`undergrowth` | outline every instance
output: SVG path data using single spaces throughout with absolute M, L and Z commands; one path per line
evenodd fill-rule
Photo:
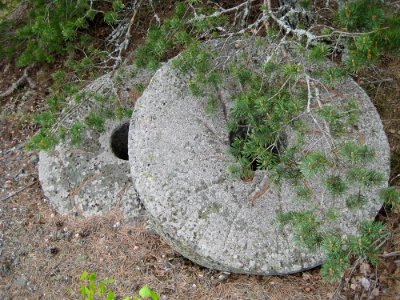
M 17 66 L 21 67 L 36 63 L 46 62 L 53 63 L 57 56 L 68 54 L 78 49 L 87 53 L 88 55 L 81 64 L 88 64 L 99 53 L 93 46 L 93 39 L 84 31 L 97 20 L 100 13 L 104 22 L 110 25 L 118 23 L 118 13 L 124 6 L 121 0 L 117 0 L 99 5 L 92 1 L 80 0 L 65 1 L 55 0 L 50 2 L 42 0 L 29 0 L 27 4 L 29 7 L 29 13 L 25 24 L 16 28 L 14 41 L 21 45 L 18 46 L 22 51 L 17 60 Z
M 132 110 L 121 105 L 115 92 L 84 94 L 79 91 L 87 81 L 98 76 L 106 69 L 112 67 L 106 64 L 110 57 L 110 52 L 106 49 L 99 49 L 98 39 L 90 28 L 97 24 L 110 30 L 119 20 L 124 4 L 121 0 L 106 2 L 79 0 L 66 1 L 56 0 L 51 2 L 40 0 L 30 0 L 25 2 L 29 11 L 20 24 L 7 19 L 0 20 L 0 33 L 3 33 L 4 46 L 0 51 L 0 59 L 16 57 L 16 67 L 23 67 L 36 65 L 58 61 L 62 62 L 62 67 L 52 74 L 53 83 L 49 90 L 46 109 L 35 114 L 32 119 L 33 123 L 39 127 L 39 132 L 29 140 L 26 146 L 28 150 L 50 150 L 61 141 L 68 139 L 75 145 L 79 145 L 86 130 L 102 131 L 106 119 L 114 117 L 120 118 L 130 117 Z M 96 108 L 87 115 L 84 120 L 76 120 L 68 125 L 60 121 L 64 115 L 69 113 L 71 106 L 75 106 L 84 101 L 90 101 L 94 99 L 97 104 Z

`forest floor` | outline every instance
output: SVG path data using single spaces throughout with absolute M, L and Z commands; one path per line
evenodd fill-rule
M 30 121 L 33 113 L 44 108 L 45 100 L 52 82 L 50 74 L 60 66 L 58 64 L 37 66 L 30 70 L 29 74 L 35 84 L 35 90 L 25 85 L 0 101 L 0 299 L 79 299 L 80 278 L 83 271 L 96 272 L 98 278 L 114 278 L 114 283 L 110 286 L 118 296 L 131 295 L 147 284 L 161 295 L 161 299 L 278 299 L 400 299 L 400 210 L 388 213 L 382 210 L 376 218 L 386 224 L 391 233 L 380 251 L 378 264 L 374 266 L 364 261 L 355 261 L 340 283 L 327 283 L 322 280 L 318 268 L 298 274 L 285 276 L 259 276 L 228 274 L 203 268 L 186 259 L 172 249 L 159 237 L 147 229 L 145 224 L 128 225 L 123 222 L 121 213 L 116 210 L 105 215 L 83 219 L 63 216 L 51 209 L 42 192 L 37 173 L 38 153 L 24 151 L 24 143 L 38 130 Z M 400 58 L 382 57 L 378 65 L 355 80 L 366 90 L 380 113 L 391 148 L 391 184 L 400 187 Z M 6 90 L 22 75 L 23 70 L 14 67 L 14 62 L 2 61 L 0 65 L 0 91 Z

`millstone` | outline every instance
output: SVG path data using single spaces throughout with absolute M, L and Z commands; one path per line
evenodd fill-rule
M 127 140 L 129 125 L 129 120 L 113 120 L 106 120 L 104 132 L 99 133 L 92 130 L 86 130 L 83 135 L 82 141 L 79 146 L 75 146 L 68 140 L 59 144 L 51 151 L 41 151 L 39 155 L 39 178 L 45 195 L 51 205 L 61 214 L 76 213 L 86 216 L 104 213 L 116 207 L 120 208 L 128 221 L 134 221 L 143 214 L 143 210 L 133 186 L 130 174 L 127 149 Z M 84 101 L 78 104 L 71 102 L 66 111 L 70 111 L 67 118 L 62 119 L 62 125 L 69 127 L 76 120 L 84 120 L 88 113 L 100 104 L 96 102 L 94 93 L 101 95 L 106 95 L 108 91 L 115 87 L 108 73 L 88 85 L 83 91 L 87 96 Z M 120 71 L 124 85 L 124 90 L 118 90 L 121 102 L 133 106 L 130 94 L 133 90 L 135 85 L 140 84 L 146 85 L 150 79 L 152 74 L 146 71 L 138 71 L 131 67 L 129 67 Z M 105 100 L 112 104 L 110 99 Z
M 252 181 L 232 180 L 225 170 L 235 160 L 227 154 L 229 146 L 229 134 L 227 130 L 227 109 L 231 106 L 231 96 L 236 92 L 235 87 L 226 79 L 219 91 L 220 106 L 212 116 L 206 116 L 205 109 L 207 97 L 194 97 L 188 89 L 188 77 L 179 73 L 170 61 L 157 71 L 147 88 L 137 102 L 129 130 L 129 157 L 134 183 L 147 212 L 159 234 L 174 248 L 184 256 L 203 266 L 229 272 L 256 274 L 288 274 L 319 266 L 325 258 L 320 250 L 309 251 L 294 240 L 294 229 L 290 226 L 283 226 L 277 222 L 277 213 L 304 210 L 314 210 L 317 217 L 326 216 L 331 208 L 339 212 L 338 218 L 332 222 L 326 222 L 324 229 L 334 229 L 343 235 L 356 234 L 361 221 L 373 219 L 381 207 L 377 194 L 387 183 L 369 189 L 365 192 L 368 202 L 361 209 L 352 210 L 346 207 L 346 196 L 332 197 L 324 186 L 322 176 L 313 177 L 310 183 L 315 195 L 311 203 L 298 201 L 292 183 L 284 181 L 280 186 L 269 184 L 269 172 L 257 170 Z M 367 95 L 352 79 L 348 78 L 336 89 L 321 91 L 320 98 L 337 104 L 349 97 L 355 98 L 360 108 L 359 124 L 346 139 L 359 141 L 376 148 L 376 159 L 367 166 L 384 173 L 387 180 L 389 173 L 389 146 L 378 114 Z M 211 46 L 223 61 L 232 56 L 231 61 L 240 61 L 241 57 L 248 57 L 256 70 L 274 50 L 275 56 L 284 59 L 287 53 L 277 51 L 274 44 L 260 46 L 251 41 L 213 42 Z M 303 147 L 308 151 L 319 150 L 331 158 L 330 144 L 317 132 L 318 128 L 305 113 L 303 118 L 310 121 L 310 129 L 306 135 Z M 287 146 L 294 143 L 295 135 L 289 127 L 287 131 Z M 349 194 L 357 191 L 356 187 L 349 187 Z M 327 170 L 326 174 L 333 174 L 332 170 Z

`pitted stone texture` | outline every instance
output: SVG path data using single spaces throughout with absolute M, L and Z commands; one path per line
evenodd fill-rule
M 268 172 L 257 171 L 252 181 L 231 180 L 225 170 L 234 159 L 227 154 L 229 143 L 225 113 L 223 107 L 229 107 L 229 97 L 234 91 L 230 84 L 226 82 L 220 92 L 222 105 L 213 117 L 207 117 L 205 113 L 206 97 L 193 97 L 187 87 L 187 80 L 168 63 L 157 71 L 143 95 L 138 99 L 131 122 L 129 136 L 129 153 L 132 173 L 137 191 L 156 229 L 178 252 L 203 266 L 230 272 L 257 274 L 288 274 L 312 268 L 322 263 L 324 256 L 320 251 L 312 252 L 295 243 L 293 229 L 289 226 L 281 226 L 276 220 L 277 212 L 305 210 L 315 210 L 318 218 L 326 219 L 329 208 L 335 208 L 340 214 L 336 222 L 327 222 L 324 229 L 334 229 L 344 235 L 355 234 L 361 221 L 373 218 L 381 207 L 377 194 L 378 190 L 386 185 L 370 188 L 366 195 L 370 201 L 362 210 L 347 210 L 344 197 L 334 199 L 323 187 L 322 178 L 314 177 L 311 183 L 315 196 L 312 202 L 302 202 L 295 199 L 294 187 L 286 181 L 280 187 L 270 185 L 268 191 L 252 202 L 249 197 L 268 180 Z M 323 100 L 340 101 L 351 96 L 358 100 L 361 110 L 359 129 L 346 139 L 364 139 L 365 143 L 377 149 L 377 159 L 368 166 L 384 173 L 387 179 L 389 171 L 389 146 L 379 117 L 367 94 L 353 81 L 349 79 L 329 95 L 320 94 Z M 231 55 L 241 58 L 241 52 L 247 52 L 259 67 L 273 50 L 273 45 L 258 49 L 254 44 L 241 41 L 229 43 L 235 47 L 222 44 L 229 49 L 217 51 L 224 60 Z M 330 144 L 314 136 L 312 128 L 305 139 L 308 150 L 319 149 L 329 156 Z M 288 130 L 288 144 L 293 143 L 295 135 Z M 238 45 L 243 45 L 241 50 L 236 49 Z M 277 57 L 286 57 L 277 53 Z
M 53 151 L 41 151 L 39 155 L 39 178 L 45 195 L 48 199 L 50 204 L 61 214 L 76 213 L 86 216 L 104 213 L 116 207 L 121 208 L 126 220 L 133 222 L 143 215 L 143 209 L 133 185 L 130 174 L 129 162 L 117 158 L 112 152 L 110 145 L 110 137 L 115 128 L 124 122 L 129 122 L 129 120 L 106 120 L 105 130 L 101 133 L 90 130 L 85 131 L 81 144 L 77 147 L 71 145 L 69 141 L 58 144 Z M 128 67 L 118 72 L 118 76 L 122 76 L 124 90 L 118 89 L 121 101 L 126 104 L 133 106 L 132 100 L 129 96 L 129 92 L 139 83 L 146 85 L 153 74 L 146 71 L 138 71 L 132 67 Z M 77 120 L 83 120 L 89 111 L 97 107 L 98 103 L 91 96 L 79 105 L 71 103 L 68 109 L 72 111 L 67 118 L 63 119 L 63 124 L 68 125 Z M 96 93 L 103 94 L 115 87 L 110 78 L 110 74 L 106 74 L 93 82 L 84 89 L 85 94 Z

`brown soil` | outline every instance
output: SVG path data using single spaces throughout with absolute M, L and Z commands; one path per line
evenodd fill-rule
M 39 185 L 37 173 L 37 153 L 28 153 L 23 150 L 23 143 L 37 130 L 30 122 L 32 113 L 42 109 L 51 83 L 50 75 L 57 66 L 42 65 L 32 69 L 29 73 L 38 88 L 32 91 L 23 86 L 7 98 L 1 99 L 0 138 L 0 299 L 79 299 L 79 277 L 83 271 L 96 272 L 99 278 L 112 278 L 116 281 L 111 286 L 118 296 L 131 295 L 146 284 L 162 295 L 163 299 L 357 299 L 400 299 L 400 211 L 389 213 L 383 211 L 377 218 L 386 223 L 391 233 L 381 251 L 378 265 L 375 267 L 363 261 L 356 261 L 340 284 L 323 282 L 317 269 L 291 276 L 256 276 L 227 274 L 203 268 L 182 257 L 143 224 L 134 226 L 123 223 L 121 214 L 115 210 L 104 216 L 84 219 L 60 216 L 49 207 Z M 377 68 L 362 76 L 359 82 L 365 88 L 377 107 L 389 138 L 392 154 L 392 165 L 391 184 L 400 186 L 400 58 L 383 57 Z M 2 62 L 0 66 L 0 91 L 4 91 L 22 75 L 22 70 L 16 69 L 12 63 Z M 136 41 L 141 41 L 149 22 L 138 23 Z M 166 1 L 162 16 L 166 16 L 171 9 L 170 1 Z M 363 277 L 371 284 L 367 291 L 360 283 Z

